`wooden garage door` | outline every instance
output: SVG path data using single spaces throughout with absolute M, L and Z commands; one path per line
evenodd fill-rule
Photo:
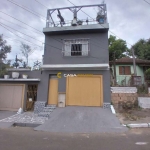
M 83 77 L 67 77 L 67 89 L 66 93 L 67 93 L 66 101 L 66 105 L 86 106 L 102 106 L 103 102 L 103 97 L 102 80 L 102 76 L 98 75 L 100 76 Z
M 17 110 L 21 107 L 22 109 L 22 104 L 24 92 L 24 85 L 1 85 L 0 83 L 0 110 L 12 110 L 16 111 Z

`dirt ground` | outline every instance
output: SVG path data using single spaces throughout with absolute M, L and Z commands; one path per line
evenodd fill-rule
M 122 124 L 137 123 L 150 123 L 150 109 L 144 109 L 137 107 L 130 109 L 126 109 L 126 110 L 122 108 L 118 107 L 118 105 L 114 106 L 114 107 L 116 111 L 117 116 Z

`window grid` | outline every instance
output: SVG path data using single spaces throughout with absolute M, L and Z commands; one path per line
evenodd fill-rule
M 66 39 L 68 40 L 64 40 L 63 51 L 62 50 L 63 56 L 72 56 L 70 57 L 77 56 L 88 56 L 89 54 L 89 39 Z

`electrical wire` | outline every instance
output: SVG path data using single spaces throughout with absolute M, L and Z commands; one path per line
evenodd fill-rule
M 12 22 L 7 20 L 0 17 L 0 19 L 1 19 L 5 21 L 13 24 L 18 26 L 27 30 L 30 30 L 28 29 L 22 26 Z M 31 30 L 30 31 L 38 34 L 45 35 L 41 32 L 42 33 L 38 33 L 34 31 Z
M 2 12 L 3 13 L 11 17 L 14 19 L 16 19 L 17 21 L 19 21 L 25 24 L 28 26 L 38 31 L 43 34 L 44 33 L 26 24 L 27 24 L 3 12 Z M 53 38 L 54 40 L 58 41 L 58 42 L 63 44 L 61 41 L 58 40 L 58 39 Z M 61 38 L 60 40 L 62 40 Z M 99 42 L 98 44 L 100 44 Z M 40 3 L 42 5 L 42 4 Z M 0 11 L 1 12 L 1 11 Z M 100 46 L 99 47 L 100 47 Z
M 47 7 L 37 0 L 35 0 L 35 1 L 43 6 L 48 9 L 50 8 Z M 63 44 L 62 42 L 58 41 L 59 42 Z M 95 42 L 98 44 L 100 44 L 100 43 Z M 54 38 L 53 38 L 53 39 L 57 40 Z M 92 44 L 94 45 L 93 42 Z M 97 46 L 100 47 L 99 45 Z M 60 40 L 62 40 L 61 38 Z M 72 2 L 72 4 L 73 4 L 73 3 Z M 87 13 L 87 15 L 88 15 L 88 14 Z M 93 18 L 92 17 L 92 19 L 93 19 Z M 101 48 L 102 48 L 102 47 L 101 46 Z
M 19 32 L 27 36 L 29 36 L 29 37 L 34 39 L 42 43 L 43 43 L 43 42 L 36 39 L 32 37 L 21 32 Z M 3 12 L 1 13 L 3 13 L 19 21 L 21 21 Z M 50 45 L 51 47 L 61 50 L 61 49 L 55 47 L 51 45 Z M 63 44 L 63 43 L 58 40 L 54 38 L 52 39 L 54 39 Z M 19 31 L 10 27 L 8 28 L 10 28 L 17 31 L 18 33 Z M 101 46 L 97 45 L 95 46 L 99 47 Z M 14 3 L 16 5 L 20 7 L 20 6 Z M 12 1 L 8 0 L 9 1 L 13 3 Z M 90 43 L 94 45 L 96 44 Z M 9 27 L 6 25 L 5 25 L 5 26 Z M 21 22 L 23 23 L 22 20 Z M 45 44 L 48 45 L 49 45 L 49 44 Z M 92 57 L 95 58 L 97 57 Z M 40 30 L 39 32 L 41 32 Z M 98 44 L 100 44 L 99 42 Z M 42 4 L 41 3 L 41 5 L 42 5 Z M 21 8 L 22 8 L 22 7 L 21 6 Z M 25 8 L 25 10 L 26 10 L 26 9 Z M 28 11 L 28 10 L 27 9 L 27 11 Z M 1 11 L 0 10 L 0 12 L 1 12 Z M 87 15 L 88 15 L 88 14 L 87 13 Z M 92 19 L 93 19 L 93 18 L 92 17 Z M 26 25 L 27 25 L 27 24 L 26 23 Z M 30 25 L 30 27 L 31 27 L 31 26 Z M 32 26 L 32 28 L 33 28 L 33 27 Z M 37 29 L 36 28 L 36 30 L 37 30 Z M 10 30 L 9 29 L 9 31 L 10 31 Z M 17 36 L 18 36 L 18 35 L 17 34 Z M 24 40 L 25 40 L 25 39 L 24 38 Z M 60 38 L 60 40 L 61 40 L 61 39 Z M 29 41 L 28 40 L 28 42 L 29 42 Z M 98 57 L 98 59 L 99 59 L 99 58 Z
M 1 26 L 3 25 L 9 28 L 18 32 L 31 38 L 37 41 L 42 43 L 43 45 L 43 42 L 39 40 L 38 40 L 35 38 L 31 36 L 21 32 L 6 25 L 0 22 Z M 56 47 L 49 44 L 44 44 L 50 46 L 59 50 L 63 50 L 61 49 Z
M 5 35 L 3 35 L 6 39 L 10 41 L 14 41 L 18 43 L 23 43 L 21 42 L 26 43 L 28 42 L 24 42 L 16 39 L 12 39 L 12 38 Z M 33 44 L 31 45 L 29 46 L 31 46 L 35 45 Z M 41 45 L 40 49 L 42 47 Z M 12 44 L 11 43 L 11 45 L 12 45 Z M 13 45 L 14 45 L 14 44 L 13 43 Z M 28 45 L 29 45 L 29 44 L 28 43 Z
M 113 32 L 110 30 L 108 31 L 113 34 L 120 39 L 123 39 L 121 38 Z M 90 16 L 85 12 L 82 10 L 81 11 L 92 19 L 95 20 L 95 19 Z M 69 2 L 75 6 L 77 6 L 69 0 L 66 0 Z M 127 42 L 125 43 L 129 44 L 131 46 L 133 45 Z M 105 28 L 101 23 L 100 25 Z
M 150 2 L 149 2 L 145 0 L 142 1 L 144 1 L 150 5 Z
M 37 29 L 36 29 L 22 21 L 21 22 L 18 18 L 17 20 L 16 18 L 11 16 L 4 12 L 0 11 L 2 13 L 18 21 L 26 25 L 27 26 L 28 26 L 37 31 L 41 33 L 43 33 L 43 32 Z
M 27 40 L 19 36 L 4 26 L 0 23 L 0 27 L 1 26 L 7 30 L 20 38 L 21 38 L 31 43 L 40 47 L 42 47 L 38 45 Z
M 19 4 L 9 0 L 6 0 L 9 1 L 11 3 L 35 15 L 35 16 L 39 17 L 45 21 L 46 21 L 46 18 L 40 15 L 37 15 L 37 12 L 34 12 L 25 8 L 25 7 L 21 6 Z M 42 18 L 41 18 L 42 17 Z M 43 18 L 44 18 L 44 19 Z

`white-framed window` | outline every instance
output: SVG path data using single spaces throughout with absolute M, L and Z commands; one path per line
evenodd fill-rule
M 65 41 L 64 39 L 63 51 L 63 55 L 66 56 L 70 56 L 74 57 L 75 56 L 88 56 L 89 52 L 89 39 L 66 39 Z

